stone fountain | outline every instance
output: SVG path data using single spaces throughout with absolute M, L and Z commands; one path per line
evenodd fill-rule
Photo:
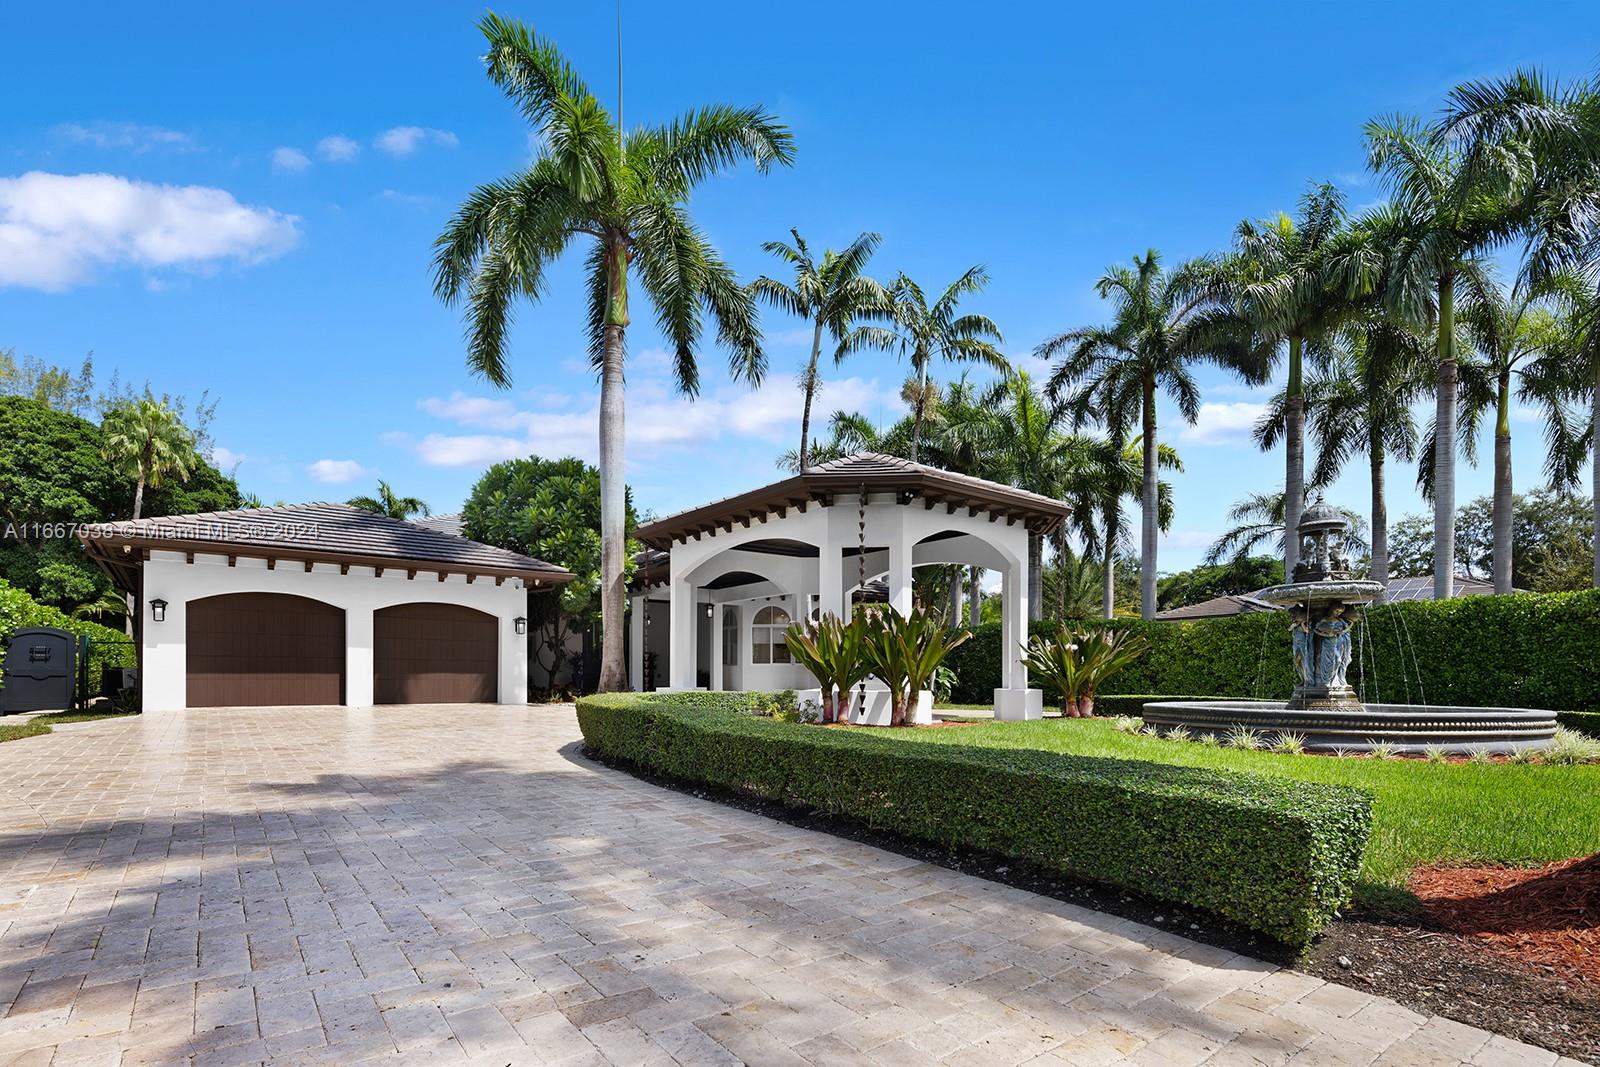
M 1299 682 L 1287 702 L 1239 700 L 1147 702 L 1142 718 L 1164 733 L 1180 725 L 1193 734 L 1224 734 L 1244 726 L 1270 738 L 1289 732 L 1300 736 L 1308 749 L 1366 751 L 1382 743 L 1403 754 L 1439 750 L 1456 755 L 1482 751 L 1495 755 L 1548 746 L 1555 733 L 1555 712 L 1541 710 L 1363 703 L 1348 681 L 1353 644 L 1365 608 L 1384 593 L 1383 584 L 1354 577 L 1348 557 L 1347 521 L 1339 511 L 1319 500 L 1303 513 L 1296 530 L 1301 543 L 1300 559 L 1288 583 L 1263 590 L 1254 596 L 1287 609 Z

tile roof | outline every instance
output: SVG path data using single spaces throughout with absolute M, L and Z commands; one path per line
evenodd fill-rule
M 425 516 L 406 520 L 425 529 L 460 537 L 464 536 L 463 517 L 461 513 Z
M 92 552 L 115 558 L 110 548 L 135 545 L 148 549 L 180 550 L 295 559 L 415 564 L 418 568 L 507 575 L 562 584 L 574 577 L 563 568 L 517 553 L 339 503 L 304 504 L 119 521 L 88 526 L 79 536 Z

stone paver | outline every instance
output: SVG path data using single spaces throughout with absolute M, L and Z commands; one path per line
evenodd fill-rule
M 779 1064 L 1178 1065 L 1556 1063 L 1552 1054 L 1168 933 L 657 788 L 583 761 L 570 707 L 197 710 L 94 724 L 0 746 L 0 1064 L 537 1064 Z

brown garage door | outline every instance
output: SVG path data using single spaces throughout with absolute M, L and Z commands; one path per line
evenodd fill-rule
M 489 702 L 497 700 L 498 628 L 496 617 L 468 608 L 447 604 L 413 603 L 384 608 L 374 613 L 374 701 L 379 704 Z
M 188 707 L 302 705 L 336 705 L 344 702 L 345 622 L 343 610 L 313 599 L 284 594 L 243 593 L 217 596 L 188 602 L 186 619 Z

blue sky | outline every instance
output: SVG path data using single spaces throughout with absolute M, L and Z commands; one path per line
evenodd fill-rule
M 577 260 L 557 269 L 542 305 L 518 309 L 511 391 L 494 392 L 463 370 L 460 317 L 430 295 L 430 241 L 469 188 L 527 163 L 527 128 L 481 74 L 477 4 L 391 3 L 381 9 L 164 4 L 159 17 L 124 5 L 31 6 L 8 15 L 7 105 L 0 109 L 0 346 L 70 364 L 93 350 L 100 373 L 221 401 L 213 428 L 219 460 L 265 500 L 344 499 L 383 478 L 441 510 L 454 510 L 488 462 L 525 452 L 594 456 L 595 383 L 584 359 Z M 1045 335 L 1102 319 L 1091 285 L 1107 265 L 1155 245 L 1172 261 L 1225 246 L 1237 221 L 1291 207 L 1310 179 L 1337 179 L 1358 208 L 1380 195 L 1363 171 L 1362 122 L 1397 110 L 1432 116 L 1453 83 L 1532 63 L 1569 78 L 1600 67 L 1600 8 L 1583 4 L 1229 5 L 991 5 L 975 20 L 971 4 L 785 6 L 737 4 L 651 5 L 623 0 L 627 121 L 659 121 L 703 102 L 764 103 L 795 130 L 797 166 L 762 178 L 746 171 L 708 183 L 693 204 L 696 216 L 743 277 L 773 269 L 758 245 L 797 226 L 815 246 L 842 244 L 866 228 L 885 235 L 875 267 L 939 287 L 975 261 L 989 266 L 993 286 L 969 305 L 995 317 L 1020 363 Z M 775 454 L 798 443 L 799 396 L 792 383 L 810 332 L 778 315 L 765 319 L 772 374 L 759 392 L 728 381 L 723 354 L 705 353 L 702 397 L 692 405 L 673 395 L 650 317 L 636 306 L 629 385 L 630 479 L 640 508 L 664 513 L 773 480 Z M 1262 395 L 1208 372 L 1202 425 L 1186 429 L 1165 406 L 1163 435 L 1185 458 L 1163 571 L 1195 563 L 1239 496 L 1282 482 L 1282 453 L 1259 454 L 1245 437 Z M 614 100 L 615 45 L 610 4 L 537 4 L 505 9 L 556 39 L 604 99 Z M 905 368 L 889 356 L 864 355 L 831 372 L 820 410 L 848 407 L 891 421 Z M 1541 427 L 1524 418 L 1515 425 L 1519 488 L 1538 483 Z M 1422 510 L 1408 469 L 1391 472 L 1391 515 Z M 1331 496 L 1365 511 L 1366 481 L 1357 470 Z M 1489 471 L 1464 470 L 1462 500 L 1489 490 Z

